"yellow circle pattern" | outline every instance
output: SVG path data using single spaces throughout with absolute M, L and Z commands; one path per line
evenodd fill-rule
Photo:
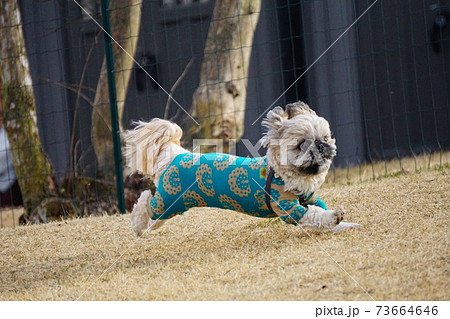
M 198 185 L 198 187 L 202 192 L 208 196 L 213 196 L 215 195 L 215 191 L 213 187 L 212 173 L 212 169 L 207 164 L 203 164 L 198 167 L 198 168 L 196 172 L 196 178 Z
M 186 211 L 187 210 L 193 207 L 205 207 L 208 205 L 207 204 L 200 194 L 199 196 L 197 192 L 191 190 L 187 190 L 182 196 Z
M 248 196 L 248 195 L 251 191 L 248 178 L 248 172 L 245 168 L 241 167 L 238 167 L 233 170 L 229 176 L 228 183 L 230 186 L 230 190 L 237 195 L 241 197 L 243 197 Z
M 219 200 L 222 204 L 225 209 L 235 210 L 236 211 L 240 212 L 244 212 L 244 211 L 242 207 L 237 201 L 226 195 L 223 195 L 223 194 L 219 196 Z
M 164 175 L 163 180 L 163 187 L 166 192 L 171 195 L 174 195 L 181 191 L 181 183 L 179 171 L 177 166 L 173 165 L 169 167 Z

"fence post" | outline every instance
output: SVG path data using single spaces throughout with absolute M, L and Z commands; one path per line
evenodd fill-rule
M 117 102 L 115 81 L 114 68 L 114 60 L 112 46 L 110 17 L 109 12 L 109 0 L 101 0 L 101 5 L 103 25 L 104 30 L 106 66 L 108 79 L 109 96 L 110 104 L 112 135 L 113 139 L 114 155 L 116 181 L 118 205 L 119 210 L 123 215 L 125 212 L 124 188 L 123 173 L 123 168 L 120 135 L 120 129 L 118 119 Z

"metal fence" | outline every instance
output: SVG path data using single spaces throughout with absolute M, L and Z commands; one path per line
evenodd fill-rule
M 261 2 L 258 24 L 255 31 L 248 71 L 244 139 L 255 145 L 261 135 L 260 116 L 271 105 L 283 105 L 298 100 L 305 100 L 321 115 L 329 120 L 339 149 L 335 167 L 362 167 L 368 163 L 373 168 L 376 162 L 386 163 L 395 159 L 402 171 L 402 159 L 409 157 L 417 158 L 421 154 L 444 154 L 450 147 L 450 115 L 449 98 L 450 76 L 450 43 L 448 21 L 450 14 L 450 1 L 440 0 L 269 0 Z M 19 4 L 21 22 L 32 81 L 40 140 L 53 168 L 50 174 L 57 194 L 60 216 L 111 213 L 117 212 L 116 177 L 98 169 L 98 156 L 92 143 L 98 136 L 92 133 L 92 120 L 105 52 L 104 22 L 100 4 L 94 0 L 8 1 Z M 140 23 L 136 47 L 133 62 L 127 70 L 132 72 L 126 94 L 116 102 L 123 105 L 122 127 L 128 128 L 132 120 L 165 117 L 180 123 L 186 115 L 173 102 L 169 108 L 167 92 L 188 111 L 192 103 L 192 97 L 199 84 L 206 39 L 216 3 L 211 0 L 158 0 L 139 3 L 130 1 L 128 6 L 139 7 Z M 1 189 L 1 226 L 17 223 L 21 211 L 10 207 L 13 197 L 17 201 L 17 185 L 9 188 L 14 182 L 14 175 L 1 163 L 0 180 L 7 188 Z M 138 177 L 130 177 L 125 181 L 128 210 L 141 189 L 149 184 Z M 236 144 L 236 154 L 243 156 L 250 154 L 243 141 Z M 0 143 L 2 160 L 9 156 L 4 137 Z M 124 70 L 109 68 L 119 78 Z M 67 184 L 67 176 L 80 177 Z M 14 215 L 12 219 L 5 217 L 6 213 Z M 1 29 L 14 27 L 2 24 Z M 118 45 L 112 40 L 113 50 Z M 116 26 L 112 23 L 112 36 Z M 440 155 L 438 163 L 444 164 Z

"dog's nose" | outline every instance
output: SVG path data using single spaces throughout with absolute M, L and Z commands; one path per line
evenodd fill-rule
M 316 146 L 318 150 L 321 154 L 323 154 L 325 150 L 325 146 L 324 143 L 323 143 L 320 141 L 315 141 Z

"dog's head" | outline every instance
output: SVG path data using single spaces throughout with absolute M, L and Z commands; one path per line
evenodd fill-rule
M 288 104 L 285 111 L 280 107 L 276 107 L 268 113 L 266 119 L 261 123 L 267 130 L 261 140 L 261 144 L 268 148 L 267 155 L 269 163 L 285 182 L 286 190 L 298 190 L 305 193 L 309 193 L 313 192 L 322 184 L 336 154 L 336 150 L 335 139 L 332 138 L 329 124 L 324 118 L 320 117 L 303 102 L 297 102 L 292 104 Z

